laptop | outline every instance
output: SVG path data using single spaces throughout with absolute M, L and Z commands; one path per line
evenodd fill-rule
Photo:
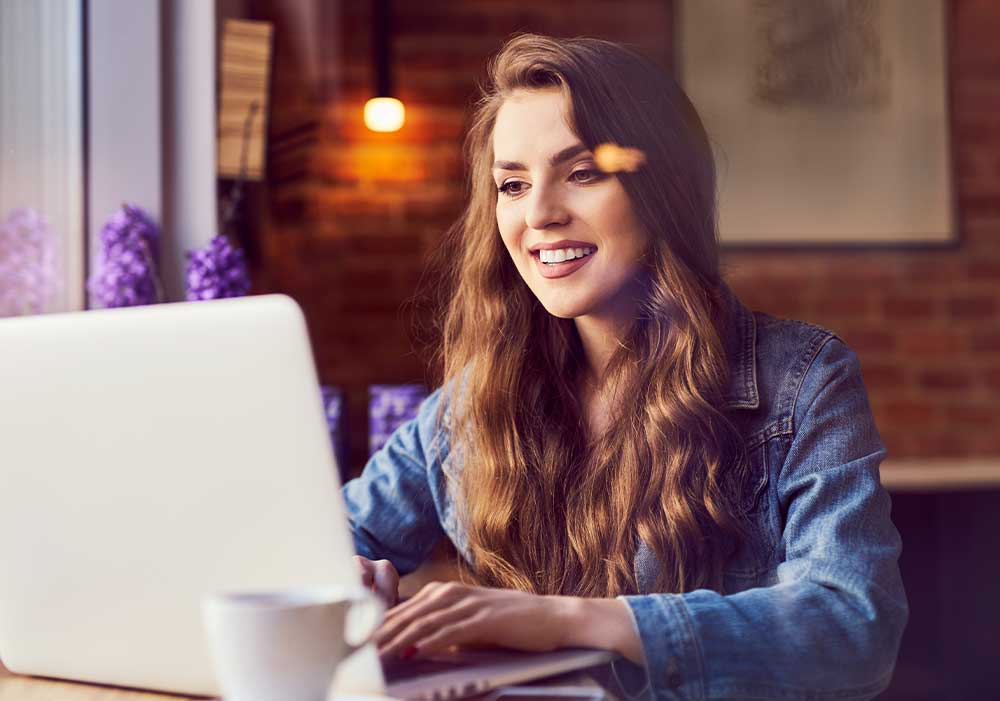
M 304 316 L 295 302 L 282 294 L 243 298 L 0 319 L 0 658 L 11 672 L 194 695 L 218 695 L 201 620 L 201 598 L 212 591 L 360 583 Z M 387 682 L 374 647 L 369 645 L 340 666 L 335 685 L 338 693 L 376 693 L 411 699 L 454 698 L 608 662 L 612 653 L 591 649 L 539 654 L 480 652 L 433 667 L 393 668 Z

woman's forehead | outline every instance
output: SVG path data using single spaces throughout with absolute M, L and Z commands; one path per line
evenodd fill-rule
M 562 150 L 580 142 L 571 124 L 565 96 L 557 89 L 546 90 L 520 91 L 505 99 L 499 110 L 493 127 L 492 142 L 495 159 L 510 161 L 522 161 L 526 159 L 546 159 Z

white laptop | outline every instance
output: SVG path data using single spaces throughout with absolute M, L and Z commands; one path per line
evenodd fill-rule
M 283 295 L 0 319 L 0 658 L 11 672 L 199 695 L 218 695 L 199 614 L 202 596 L 211 591 L 361 583 L 351 558 L 353 550 L 304 317 L 295 302 Z M 493 654 L 452 669 L 394 669 L 388 686 L 371 645 L 343 665 L 337 684 L 338 691 L 384 693 L 401 698 L 450 698 L 608 662 L 613 656 L 605 651 L 579 650 L 537 655 Z

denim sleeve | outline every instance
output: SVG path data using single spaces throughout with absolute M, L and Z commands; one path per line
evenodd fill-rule
M 819 350 L 803 380 L 793 410 L 795 430 L 775 487 L 783 520 L 782 544 L 785 558 L 777 567 L 777 584 L 726 595 L 707 590 L 622 597 L 631 608 L 638 624 L 651 691 L 657 699 L 753 698 L 868 699 L 885 689 L 889 682 L 909 611 L 897 563 L 902 541 L 890 518 L 890 497 L 880 484 L 879 465 L 886 452 L 873 422 L 856 355 L 834 336 Z
M 369 460 L 360 476 L 346 483 L 342 489 L 357 554 L 373 560 L 389 559 L 401 575 L 411 572 L 420 565 L 443 535 L 436 506 L 430 489 L 429 476 L 432 465 L 439 460 L 440 433 L 437 429 L 437 414 L 442 392 L 439 388 L 422 403 L 415 418 L 401 425 Z

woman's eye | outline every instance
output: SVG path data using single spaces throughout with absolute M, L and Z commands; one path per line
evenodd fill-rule
M 579 169 L 572 172 L 570 176 L 575 182 L 584 183 L 595 182 L 601 178 L 601 174 L 594 170 L 590 169 Z
M 525 184 L 521 181 L 508 181 L 499 186 L 498 190 L 503 194 L 509 196 L 513 196 L 521 193 Z

